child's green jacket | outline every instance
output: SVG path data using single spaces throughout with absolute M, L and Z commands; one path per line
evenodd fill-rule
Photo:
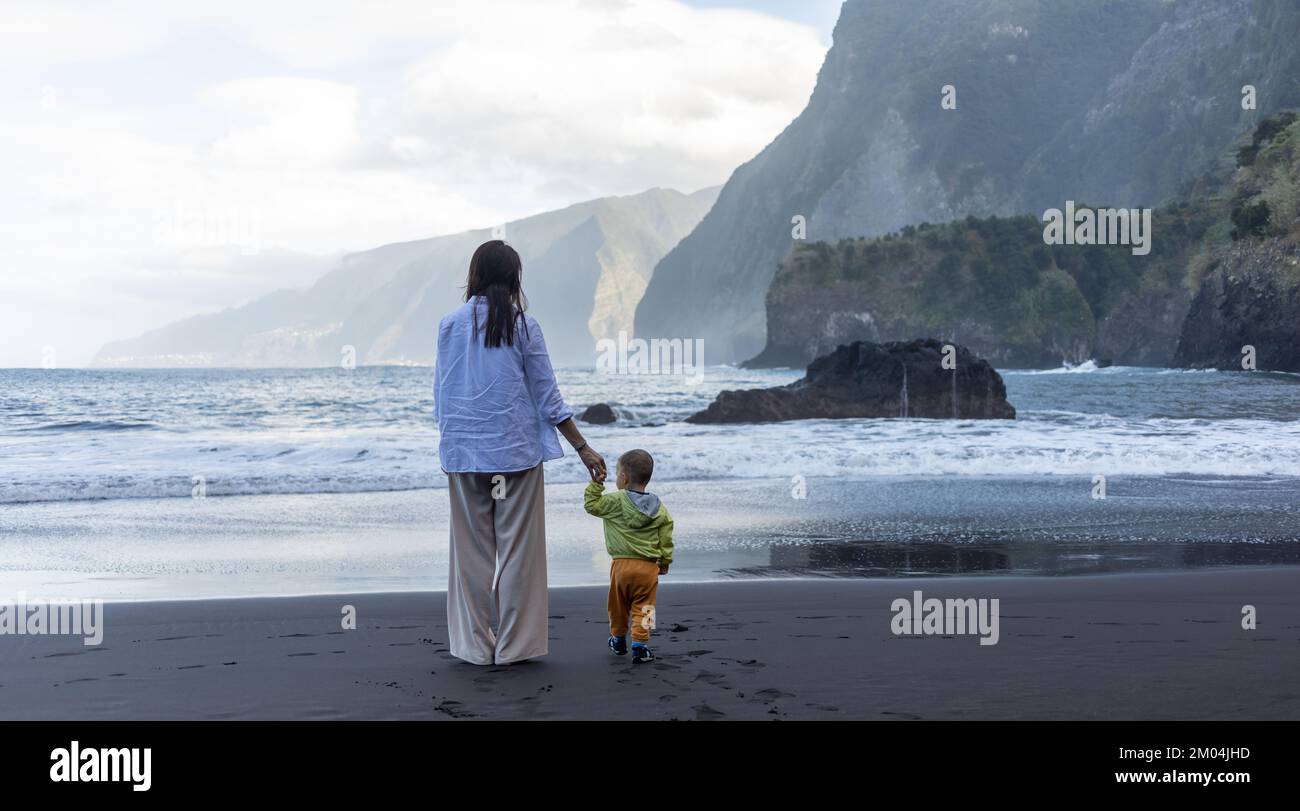
M 584 505 L 587 512 L 603 519 L 606 548 L 611 558 L 639 558 L 653 560 L 664 566 L 671 564 L 673 553 L 673 520 L 659 498 L 653 494 L 627 490 L 620 490 L 604 495 L 604 483 L 592 481 L 587 487 L 584 496 Z

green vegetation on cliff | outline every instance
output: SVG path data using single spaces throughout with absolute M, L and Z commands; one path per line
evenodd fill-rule
M 767 292 L 769 344 L 753 365 L 799 365 L 841 343 L 862 339 L 877 341 L 939 336 L 961 342 L 1001 366 L 1044 366 L 1102 356 L 1117 363 L 1163 365 L 1173 359 L 1191 300 L 1207 276 L 1219 270 L 1234 242 L 1292 238 L 1297 230 L 1297 190 L 1300 185 L 1300 122 L 1289 112 L 1261 123 L 1219 168 L 1187 186 L 1178 201 L 1153 211 L 1151 253 L 1136 256 L 1129 245 L 1048 245 L 1043 240 L 1043 223 L 1038 216 L 967 218 L 940 225 L 922 224 L 880 237 L 794 244 Z M 1277 271 L 1291 277 L 1300 272 L 1295 265 L 1283 261 Z
M 1247 347 L 1256 368 L 1300 373 L 1300 120 L 1291 112 L 1263 122 L 1237 154 L 1237 169 L 1227 207 L 1231 228 L 1224 222 L 1215 227 L 1215 238 L 1204 241 L 1190 270 L 1195 276 L 1196 292 L 1183 325 L 1172 365 L 1199 368 L 1240 369 Z
M 1003 366 L 1039 366 L 1086 359 L 1093 353 L 1098 323 L 1112 313 L 1151 276 L 1163 291 L 1180 283 L 1189 245 L 1196 245 L 1214 220 L 1203 207 L 1171 206 L 1154 213 L 1152 249 L 1148 255 L 1136 256 L 1128 245 L 1046 245 L 1043 239 L 1043 223 L 1035 216 L 968 218 L 943 225 L 924 224 L 875 239 L 849 239 L 831 243 L 797 244 L 774 279 L 769 292 L 769 328 L 778 347 L 793 327 L 804 333 L 810 323 L 830 326 L 811 343 L 803 339 L 785 348 L 802 357 L 848 339 L 894 340 L 933 335 L 960 341 Z M 810 321 L 800 305 L 815 290 L 815 301 L 856 317 Z M 772 362 L 797 364 L 801 359 L 771 357 Z M 843 328 L 865 334 L 838 334 Z

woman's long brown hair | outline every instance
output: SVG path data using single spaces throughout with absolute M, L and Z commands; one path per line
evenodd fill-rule
M 516 332 L 516 321 L 522 321 L 528 303 L 521 286 L 522 262 L 517 252 L 502 240 L 490 240 L 477 247 L 470 261 L 466 287 L 465 300 L 470 301 L 478 294 L 487 299 L 487 319 L 484 331 L 484 345 L 488 347 L 513 346 Z M 479 330 L 477 306 L 472 309 L 475 336 Z

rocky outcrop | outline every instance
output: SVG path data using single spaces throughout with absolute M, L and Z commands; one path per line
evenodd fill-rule
M 1274 239 L 1239 242 L 1224 258 L 1220 266 L 1203 282 L 1184 323 L 1173 366 L 1242 371 L 1246 347 L 1251 347 L 1255 369 L 1300 372 L 1300 247 Z
M 617 414 L 612 407 L 605 403 L 598 403 L 587 408 L 579 416 L 579 420 L 588 423 L 602 425 L 614 423 L 618 419 Z
M 1003 378 L 987 363 L 962 346 L 952 346 L 953 369 L 944 369 L 945 344 L 934 339 L 878 344 L 862 341 L 841 346 L 810 364 L 804 378 L 786 386 L 759 390 L 723 391 L 709 407 L 686 420 L 692 423 L 766 422 L 803 419 L 904 417 L 946 419 L 1014 419 L 1016 410 L 1007 400 Z
M 1045 368 L 1106 356 L 1121 365 L 1165 366 L 1173 355 L 1190 296 L 1183 284 L 1187 263 L 1210 219 L 1193 210 L 1169 209 L 1155 213 L 1155 232 L 1177 236 L 1158 241 L 1148 255 L 1135 256 L 1128 245 L 1044 245 L 1039 217 L 969 218 L 941 225 L 925 225 L 882 238 L 808 244 L 790 253 L 773 279 L 767 295 L 768 341 L 764 351 L 741 365 L 752 368 L 776 366 L 801 367 L 836 346 L 858 340 L 881 342 L 930 335 L 961 344 L 1000 368 Z
M 1228 209 L 1216 231 L 1228 234 L 1217 242 L 1208 241 L 1197 266 L 1205 268 L 1182 329 L 1172 366 L 1193 368 L 1248 369 L 1300 372 L 1300 192 L 1300 119 L 1289 113 L 1261 122 L 1249 140 L 1238 149 L 1233 187 L 1222 196 Z
M 1161 280 L 1164 274 L 1152 274 L 1140 287 L 1122 294 L 1117 305 L 1097 322 L 1097 337 L 1090 354 L 1096 357 L 1109 359 L 1112 363 L 1127 366 L 1163 367 L 1169 365 L 1174 356 L 1182 326 L 1189 309 L 1191 296 L 1181 281 L 1181 273 L 1174 279 Z

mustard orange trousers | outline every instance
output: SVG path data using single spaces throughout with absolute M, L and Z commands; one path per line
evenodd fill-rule
M 615 558 L 611 562 L 608 608 L 610 632 L 614 636 L 626 636 L 630 627 L 632 639 L 636 641 L 647 642 L 655 625 L 655 603 L 658 581 L 658 563 L 647 559 Z

